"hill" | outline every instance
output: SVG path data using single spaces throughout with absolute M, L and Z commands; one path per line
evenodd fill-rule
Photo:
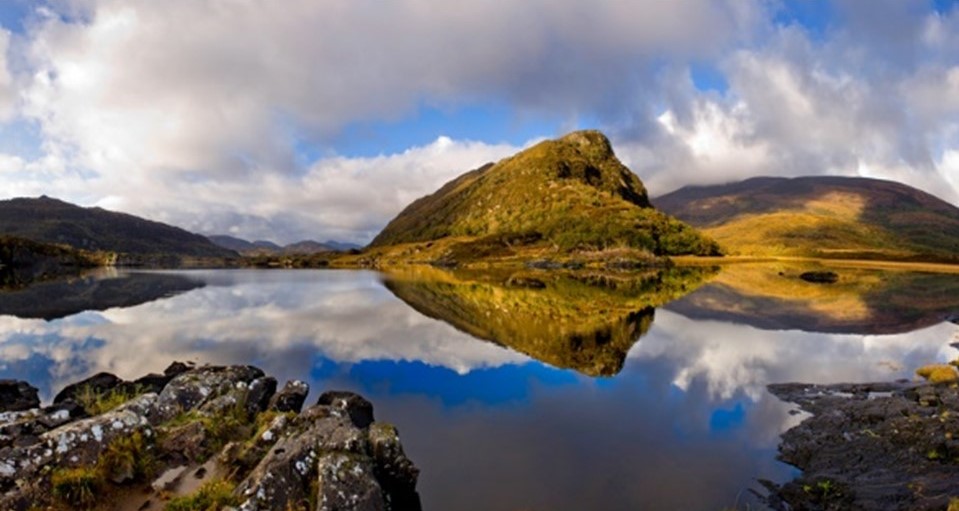
M 959 261 L 959 208 L 929 194 L 899 183 L 866 178 L 832 177 L 771 178 L 763 177 L 720 186 L 687 187 L 654 200 L 656 205 L 664 211 L 701 229 L 720 243 L 730 255 L 804 256 L 880 259 Z
M 138 256 L 222 257 L 236 257 L 237 253 L 215 245 L 204 237 L 173 226 L 99 208 L 85 208 L 44 196 L 39 198 L 18 198 L 0 201 L 0 234 L 24 238 L 45 243 L 67 245 L 80 249 Z
M 531 246 L 562 253 L 623 248 L 635 249 L 653 255 L 716 254 L 719 246 L 689 226 L 652 208 L 642 181 L 617 159 L 606 137 L 597 131 L 578 131 L 555 140 L 545 141 L 496 163 L 491 163 L 457 177 L 432 194 L 414 201 L 386 226 L 370 245 L 371 249 L 414 243 L 427 243 L 444 239 L 466 244 L 489 238 L 509 247 Z
M 304 240 L 282 246 L 269 241 L 257 240 L 252 242 L 239 238 L 227 235 L 207 236 L 210 241 L 221 247 L 226 248 L 247 256 L 278 255 L 292 255 L 296 254 L 307 255 L 328 252 L 344 251 L 359 247 L 354 245 L 332 241 L 324 242 L 319 242 L 312 240 Z

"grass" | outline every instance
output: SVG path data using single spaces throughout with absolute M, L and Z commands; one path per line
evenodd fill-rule
M 689 254 L 710 255 L 720 252 L 716 244 L 687 225 L 652 208 L 641 181 L 616 158 L 604 137 L 596 132 L 578 132 L 558 140 L 546 141 L 495 164 L 467 173 L 448 183 L 435 193 L 412 203 L 373 240 L 371 247 L 382 247 L 460 237 L 475 241 L 498 235 L 536 236 L 539 245 L 560 253 L 581 250 L 601 250 L 626 247 L 641 249 L 657 255 Z
M 930 364 L 925 366 L 921 367 L 916 370 L 916 374 L 921 377 L 932 383 L 953 383 L 959 381 L 959 374 L 954 366 L 946 364 Z
M 77 390 L 74 399 L 91 415 L 99 415 L 114 409 L 127 402 L 144 393 L 144 389 L 138 386 L 127 388 L 123 386 L 104 392 L 99 391 L 91 385 L 85 385 Z
M 169 501 L 165 507 L 165 511 L 219 511 L 227 507 L 239 505 L 241 500 L 234 495 L 235 485 L 225 480 L 208 482 L 194 493 L 190 495 L 176 498 Z
M 51 476 L 51 484 L 53 497 L 59 502 L 68 506 L 73 509 L 85 510 L 95 508 L 104 484 L 102 474 L 95 468 L 74 468 L 72 469 L 62 469 L 54 471 Z
M 117 437 L 101 453 L 97 461 L 93 466 L 74 468 L 62 468 L 53 471 L 51 475 L 51 491 L 55 500 L 72 509 L 94 509 L 112 483 L 117 484 L 146 481 L 155 475 L 157 463 L 153 454 L 151 442 L 142 432 L 137 431 L 130 435 Z

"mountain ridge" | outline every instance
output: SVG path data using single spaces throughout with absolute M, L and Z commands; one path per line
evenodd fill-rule
M 652 201 L 665 211 L 701 229 L 720 243 L 729 254 L 752 256 L 799 256 L 902 260 L 959 261 L 959 208 L 928 193 L 898 182 L 868 178 L 833 176 L 806 176 L 793 178 L 758 177 L 722 185 L 685 187 Z
M 109 211 L 98 207 L 86 208 L 45 196 L 35 198 L 16 198 L 0 201 L 0 234 L 18 237 L 44 243 L 65 245 L 84 250 L 142 256 L 169 255 L 183 257 L 209 257 L 214 258 L 237 257 L 235 252 L 216 246 L 204 237 L 174 226 L 124 213 Z

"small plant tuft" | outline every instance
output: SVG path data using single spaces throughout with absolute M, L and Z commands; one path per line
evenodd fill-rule
M 91 509 L 95 506 L 98 493 L 102 490 L 103 482 L 101 474 L 94 468 L 75 468 L 73 469 L 61 469 L 54 471 L 51 477 L 52 494 L 57 501 L 68 506 L 72 509 L 79 509 L 84 510 Z
M 235 487 L 230 481 L 221 480 L 211 482 L 204 485 L 193 494 L 171 500 L 165 507 L 165 511 L 218 511 L 226 507 L 240 504 L 239 499 L 233 494 Z

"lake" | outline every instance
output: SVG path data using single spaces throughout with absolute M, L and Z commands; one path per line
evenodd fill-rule
M 811 284 L 796 278 L 803 268 L 786 264 L 745 265 L 604 274 L 582 271 L 454 272 L 422 267 L 397 273 L 319 270 L 211 270 L 146 272 L 106 270 L 68 280 L 12 287 L 0 294 L 0 378 L 24 379 L 39 387 L 45 402 L 67 384 L 104 370 L 128 379 L 162 370 L 175 359 L 200 363 L 256 365 L 281 380 L 302 379 L 312 385 L 311 399 L 328 389 L 357 390 L 373 402 L 377 419 L 397 425 L 408 454 L 422 471 L 419 486 L 425 509 L 489 510 L 684 509 L 758 508 L 750 490 L 761 490 L 758 479 L 785 481 L 796 472 L 775 459 L 779 435 L 803 418 L 764 390 L 767 383 L 795 381 L 825 383 L 911 378 L 916 366 L 954 359 L 959 307 L 959 276 L 843 269 L 838 284 Z

